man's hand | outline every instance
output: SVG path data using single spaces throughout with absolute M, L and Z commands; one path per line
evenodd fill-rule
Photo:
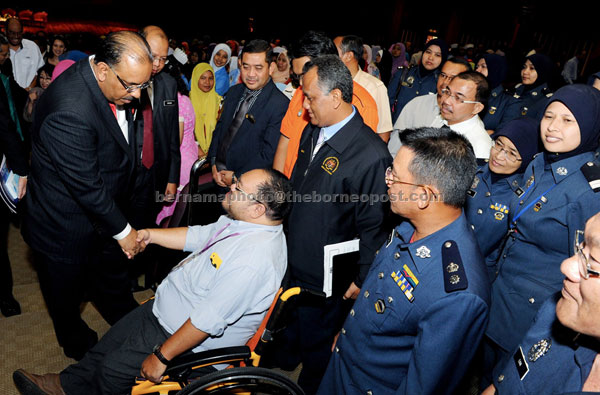
M 149 229 L 142 229 L 137 232 L 137 235 L 136 242 L 143 245 L 144 250 L 146 246 L 152 242 L 151 234 Z
M 18 183 L 18 199 L 21 200 L 24 196 L 26 192 L 27 178 L 25 177 L 20 177 Z
M 31 102 L 35 102 L 38 98 L 38 92 L 36 91 L 30 91 L 29 94 L 29 98 Z
M 167 366 L 161 362 L 154 354 L 150 354 L 144 361 L 142 365 L 141 372 L 141 376 L 157 384 L 161 382 L 165 371 Z
M 126 256 L 131 260 L 137 254 L 141 252 L 145 249 L 145 245 L 137 242 L 137 232 L 133 227 L 129 234 L 124 238 L 118 241 L 118 242 Z
M 345 300 L 349 299 L 353 299 L 355 300 L 360 292 L 360 287 L 359 289 L 353 281 L 343 296 L 344 301 Z
M 227 186 L 222 179 L 222 172 L 218 171 L 215 164 L 212 167 L 212 171 L 213 179 L 217 185 L 224 187 L 228 187 Z
M 220 173 L 222 182 L 226 185 L 223 185 L 227 187 L 230 186 L 233 182 L 233 177 L 234 173 L 233 171 L 225 170 L 221 170 Z
M 171 202 L 175 200 L 175 198 L 177 190 L 177 185 L 174 183 L 168 183 L 165 192 L 165 201 L 167 202 Z

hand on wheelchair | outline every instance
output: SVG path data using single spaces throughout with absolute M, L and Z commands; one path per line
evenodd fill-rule
M 163 375 L 168 365 L 163 364 L 154 354 L 150 354 L 144 361 L 142 365 L 141 372 L 141 376 L 150 381 L 157 384 L 163 380 Z

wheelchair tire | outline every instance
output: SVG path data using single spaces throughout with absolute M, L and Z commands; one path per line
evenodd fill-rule
M 287 377 L 279 373 L 269 369 L 257 367 L 239 367 L 237 368 L 226 369 L 203 376 L 195 380 L 177 393 L 177 395 L 224 394 L 228 394 L 242 392 L 249 392 L 253 394 L 284 395 L 304 395 L 303 391 L 297 384 Z

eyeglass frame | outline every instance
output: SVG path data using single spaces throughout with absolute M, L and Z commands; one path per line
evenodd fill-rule
M 411 183 L 397 180 L 394 179 L 393 170 L 392 166 L 390 166 L 386 169 L 385 174 L 385 181 L 386 183 L 395 184 L 402 184 L 416 186 L 430 189 L 430 187 L 426 185 L 420 184 Z
M 107 64 L 111 71 L 114 73 L 116 77 L 123 87 L 128 93 L 132 93 L 138 90 L 145 89 L 149 87 L 150 85 L 150 81 L 137 85 L 133 85 L 129 86 L 123 81 L 113 68 L 112 66 Z
M 235 184 L 234 190 L 241 192 L 243 194 L 249 199 L 257 203 L 263 205 L 267 210 L 267 205 L 263 202 L 254 197 L 253 194 L 249 194 L 242 189 L 239 185 L 239 180 L 234 174 L 232 177 L 232 184 Z
M 514 163 L 518 162 L 522 162 L 522 158 L 518 158 L 516 156 L 514 160 L 509 157 L 509 153 L 511 155 L 515 155 L 515 154 L 507 150 L 506 146 L 500 142 L 497 141 L 497 139 L 492 141 L 492 145 L 491 148 L 500 153 L 504 152 L 504 157 L 511 162 Z
M 154 63 L 157 59 L 159 62 L 160 63 L 164 63 L 166 66 L 169 62 L 169 61 L 168 57 L 164 57 L 154 56 L 153 54 L 153 61 Z
M 588 259 L 583 252 L 585 240 L 580 241 L 579 238 L 580 236 L 584 236 L 584 231 L 577 230 L 575 236 L 575 252 L 577 255 L 579 270 L 581 276 L 585 279 L 589 279 L 590 276 L 596 278 L 600 277 L 600 271 L 592 269 Z M 595 259 L 590 256 L 591 259 L 595 261 Z
M 446 88 L 441 90 L 441 95 L 443 96 L 447 96 L 455 101 L 455 102 L 463 104 L 483 104 L 479 101 L 470 100 L 466 100 L 459 98 L 456 94 L 452 94 L 448 93 L 451 92 L 449 88 Z

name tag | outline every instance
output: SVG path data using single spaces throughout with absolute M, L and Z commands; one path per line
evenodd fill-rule
M 164 106 L 174 106 L 175 104 L 175 100 L 165 100 L 163 103 Z
M 521 347 L 519 347 L 519 348 L 513 357 L 516 367 L 518 373 L 521 381 L 522 381 L 527 374 L 529 370 L 528 365 L 525 358 Z

